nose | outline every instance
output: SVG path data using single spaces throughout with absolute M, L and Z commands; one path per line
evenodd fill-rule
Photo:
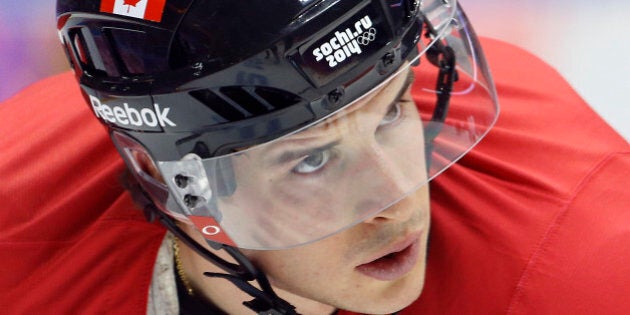
M 373 224 L 378 224 L 388 222 L 404 222 L 408 221 L 412 218 L 414 213 L 417 211 L 414 204 L 406 199 L 399 201 L 385 209 L 375 215 L 370 217 L 363 221 L 364 223 Z
M 395 152 L 385 152 L 382 147 L 375 143 L 361 157 L 360 167 L 363 169 L 361 178 L 359 178 L 359 183 L 366 186 L 361 199 L 356 205 L 356 211 L 363 212 L 370 212 L 381 211 L 365 220 L 366 223 L 374 223 L 391 220 L 402 221 L 406 221 L 410 219 L 418 206 L 409 198 L 404 197 L 417 185 L 421 179 L 416 177 L 413 170 L 403 168 L 409 163 L 403 163 L 404 159 L 409 159 L 409 157 L 396 155 Z

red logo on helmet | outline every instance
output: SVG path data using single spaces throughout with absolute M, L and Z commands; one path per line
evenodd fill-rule
M 206 239 L 217 242 L 233 246 L 235 246 L 235 244 L 231 239 L 214 219 L 210 217 L 194 216 L 187 217 L 191 220 Z
M 102 0 L 101 2 L 100 11 L 106 13 L 110 13 L 149 20 L 157 22 L 161 22 L 166 0 Z

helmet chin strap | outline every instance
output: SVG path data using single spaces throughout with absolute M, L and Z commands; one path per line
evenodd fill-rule
M 297 314 L 294 306 L 279 297 L 273 290 L 265 274 L 257 268 L 239 249 L 232 246 L 212 242 L 208 242 L 212 247 L 218 250 L 225 250 L 237 263 L 231 263 L 210 252 L 177 226 L 172 218 L 157 209 L 153 205 L 149 205 L 147 210 L 145 206 L 145 213 L 149 211 L 157 215 L 157 220 L 172 233 L 203 258 L 225 271 L 226 273 L 205 272 L 204 275 L 208 277 L 227 279 L 241 290 L 254 298 L 253 300 L 243 302 L 243 304 L 258 314 L 266 314 L 270 315 L 283 314 Z M 261 289 L 254 286 L 249 282 L 256 281 Z
M 209 277 L 226 279 L 254 299 L 250 301 L 246 301 L 242 303 L 257 314 L 273 315 L 288 314 L 286 315 L 297 314 L 295 307 L 278 296 L 271 286 L 265 274 L 261 271 L 236 247 L 212 242 L 207 243 L 216 250 L 225 250 L 237 263 L 230 263 L 210 251 L 196 241 L 179 227 L 171 217 L 159 210 L 142 189 L 139 183 L 133 178 L 125 178 L 125 186 L 131 194 L 136 203 L 142 206 L 145 216 L 149 222 L 157 220 L 172 233 L 203 258 L 222 269 L 225 273 L 204 272 L 205 276 Z M 252 280 L 257 283 L 260 289 L 251 284 Z
M 431 64 L 439 69 L 436 85 L 437 96 L 435 109 L 429 122 L 425 126 L 424 130 L 425 144 L 425 152 L 427 173 L 429 172 L 432 160 L 431 161 L 435 139 L 442 130 L 442 124 L 446 119 L 449 108 L 452 89 L 455 82 L 459 80 L 459 75 L 456 69 L 456 57 L 454 49 L 443 39 L 437 39 L 435 43 L 426 52 L 427 59 Z M 439 36 L 433 25 L 430 23 L 428 18 L 422 14 L 426 31 L 424 36 L 429 38 Z

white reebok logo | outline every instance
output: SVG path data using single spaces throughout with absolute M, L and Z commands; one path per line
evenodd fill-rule
M 110 106 L 101 102 L 98 98 L 90 95 L 90 102 L 96 116 L 104 120 L 117 125 L 125 127 L 132 127 L 130 126 L 140 127 L 144 126 L 151 127 L 155 127 L 159 126 L 164 127 L 169 126 L 175 128 L 176 124 L 168 118 L 170 107 L 161 108 L 157 103 L 153 104 L 153 109 L 149 108 L 143 108 L 139 110 L 133 107 L 129 107 L 128 103 L 123 103 L 123 107 L 117 106 Z

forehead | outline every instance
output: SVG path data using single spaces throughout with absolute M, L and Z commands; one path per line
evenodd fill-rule
M 399 96 L 401 89 L 405 88 L 410 80 L 410 76 L 413 72 L 409 69 L 405 69 L 372 91 L 363 96 L 347 106 L 341 111 L 319 123 L 306 129 L 278 141 L 278 144 L 289 141 L 296 140 L 300 140 L 317 137 L 326 132 L 325 126 L 329 126 L 337 121 L 341 117 L 346 117 L 355 113 L 367 113 L 374 112 L 377 114 L 382 114 L 384 109 L 388 108 L 391 102 L 395 97 Z M 273 142 L 270 147 L 271 148 L 274 146 Z

